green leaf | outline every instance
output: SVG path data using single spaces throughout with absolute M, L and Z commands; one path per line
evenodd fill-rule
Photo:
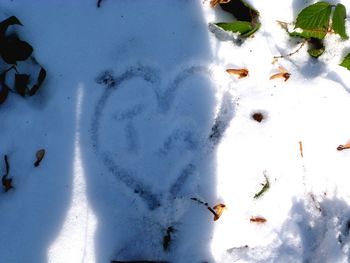
M 317 58 L 323 54 L 325 50 L 325 48 L 321 48 L 319 49 L 309 49 L 308 51 L 309 55 L 315 58 Z
M 341 4 L 337 4 L 337 5 L 335 8 L 332 19 L 332 26 L 334 31 L 341 36 L 342 39 L 348 39 L 348 37 L 346 33 L 345 26 L 346 10 L 345 6 Z
M 236 22 L 228 23 L 217 23 L 216 25 L 226 31 L 230 31 L 230 32 L 243 34 L 247 33 L 253 29 L 252 25 L 250 22 L 240 21 L 234 21 Z
M 311 38 L 308 42 L 309 49 L 308 50 L 309 55 L 315 58 L 317 58 L 323 54 L 325 50 L 325 47 L 321 39 L 313 38 Z
M 341 63 L 340 66 L 347 68 L 349 71 L 350 69 L 350 53 L 346 55 L 346 56 Z
M 252 30 L 242 35 L 245 37 L 248 37 L 255 33 L 258 29 L 259 31 L 260 26 L 261 28 L 261 23 L 257 23 Z
M 257 199 L 261 197 L 270 187 L 270 183 L 268 178 L 267 175 L 264 174 L 265 179 L 266 181 L 262 188 L 259 192 L 254 195 L 254 199 Z
M 331 13 L 331 8 L 332 8 L 330 4 L 326 2 L 319 2 L 305 8 L 298 14 L 295 26 L 295 28 L 308 29 L 323 29 L 327 30 L 328 29 L 329 21 Z
M 289 33 L 290 36 L 299 37 L 301 37 L 307 39 L 313 38 L 322 39 L 326 36 L 328 30 L 320 28 L 318 29 L 302 29 L 298 28 L 296 31 L 290 32 Z

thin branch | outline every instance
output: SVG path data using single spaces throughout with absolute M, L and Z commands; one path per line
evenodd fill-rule
M 305 41 L 307 40 L 303 41 L 299 47 L 294 51 L 290 53 L 285 55 L 275 56 L 272 58 L 275 59 L 284 58 L 289 57 L 295 54 L 300 51 L 303 46 L 304 46 L 307 41 Z

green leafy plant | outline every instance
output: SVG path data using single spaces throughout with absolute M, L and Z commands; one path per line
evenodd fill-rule
M 290 56 L 299 51 L 302 46 L 306 43 L 308 44 L 308 52 L 310 56 L 317 58 L 323 54 L 325 50 L 323 40 L 327 34 L 332 33 L 338 34 L 343 40 L 348 39 L 345 28 L 346 8 L 343 4 L 331 5 L 330 3 L 321 1 L 306 7 L 298 14 L 293 30 L 289 30 L 288 23 L 280 22 L 280 24 L 288 33 L 292 37 L 299 37 L 304 39 L 299 49 L 285 56 L 277 56 L 274 58 L 280 58 Z
M 33 51 L 33 47 L 28 43 L 20 39 L 16 33 L 7 34 L 7 27 L 17 25 L 22 26 L 22 23 L 14 15 L 0 22 L 0 56 L 4 62 L 9 66 L 5 69 L 0 69 L 0 104 L 4 103 L 10 91 L 17 93 L 23 97 L 27 95 L 32 96 L 36 93 L 46 78 L 46 70 L 41 66 L 39 64 L 32 55 Z M 31 81 L 31 75 L 23 72 L 19 72 L 18 67 L 18 63 L 29 59 L 33 65 L 34 64 L 40 68 L 36 81 Z M 10 72 L 14 72 L 14 83 L 12 88 L 9 87 L 6 82 L 6 77 Z
M 215 23 L 215 25 L 226 31 L 230 32 L 237 33 L 243 38 L 248 37 L 255 33 L 259 29 L 261 25 L 259 21 L 259 12 L 243 0 L 233 0 L 229 1 L 225 1 L 220 3 L 220 7 L 224 10 L 232 14 L 236 20 L 232 22 L 226 23 L 222 22 L 218 23 Z

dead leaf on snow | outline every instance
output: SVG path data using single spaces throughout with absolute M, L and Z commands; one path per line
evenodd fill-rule
M 301 157 L 303 158 L 303 146 L 302 141 L 299 141 L 299 148 Z
M 350 143 L 347 143 L 343 145 L 339 145 L 337 148 L 338 151 L 341 151 L 346 149 L 350 149 Z
M 284 81 L 287 81 L 290 77 L 291 75 L 284 67 L 280 66 L 279 65 L 278 70 L 281 72 L 272 75 L 270 78 L 270 80 L 278 78 L 284 78 Z
M 44 157 L 45 155 L 45 149 L 41 149 L 37 151 L 36 154 L 36 158 L 37 158 L 34 164 L 35 167 L 37 167 L 41 164 L 40 163 Z
M 255 223 L 265 223 L 267 220 L 263 217 L 258 216 L 256 217 L 252 217 L 250 218 L 250 222 Z
M 228 69 L 225 71 L 231 75 L 238 75 L 239 80 L 240 79 L 248 76 L 249 72 L 247 69 L 243 68 L 244 69 Z
M 216 7 L 216 5 L 221 4 L 225 4 L 231 1 L 232 0 L 211 0 L 210 3 L 211 7 Z
M 219 219 L 226 208 L 226 205 L 224 204 L 218 204 L 214 206 L 213 209 L 215 211 L 216 215 L 214 215 L 214 221 L 217 221 Z

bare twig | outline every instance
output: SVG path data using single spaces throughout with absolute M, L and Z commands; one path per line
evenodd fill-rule
M 307 41 L 303 41 L 299 47 L 294 51 L 290 53 L 285 55 L 275 56 L 274 55 L 273 59 L 276 60 L 280 58 L 284 58 L 289 57 L 295 54 L 300 51 L 303 46 L 304 46 Z

